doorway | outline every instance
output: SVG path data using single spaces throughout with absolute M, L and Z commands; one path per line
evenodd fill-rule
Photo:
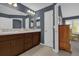
M 52 47 L 53 49 L 53 10 L 51 10 L 44 13 L 44 41 L 46 42 L 43 44 L 49 47 Z

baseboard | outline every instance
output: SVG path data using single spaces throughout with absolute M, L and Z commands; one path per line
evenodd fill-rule
M 45 45 L 42 43 L 40 43 L 40 45 Z
M 51 49 L 56 53 L 60 53 L 54 49 Z
M 52 48 L 52 51 L 56 53 L 60 53 L 59 52 Z M 39 44 L 42 45 L 47 46 L 45 44 L 41 43 Z

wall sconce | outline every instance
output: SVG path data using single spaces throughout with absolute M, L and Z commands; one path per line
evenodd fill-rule
M 17 7 L 17 3 L 8 3 L 9 5 L 13 5 L 11 6 Z
M 32 10 L 27 10 L 27 14 L 28 13 L 31 15 L 35 15 L 35 12 L 31 11 Z
M 17 3 L 14 3 L 13 6 L 16 7 L 17 7 Z

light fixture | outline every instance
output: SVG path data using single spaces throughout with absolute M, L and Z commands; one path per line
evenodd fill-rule
M 29 13 L 32 11 L 28 10 L 26 11 Z
M 31 15 L 35 15 L 35 12 L 31 11 L 32 10 L 27 10 L 27 14 L 28 13 Z
M 16 7 L 17 7 L 17 3 L 14 3 L 13 6 Z
M 8 3 L 9 5 L 13 5 L 11 6 L 17 7 L 17 3 Z

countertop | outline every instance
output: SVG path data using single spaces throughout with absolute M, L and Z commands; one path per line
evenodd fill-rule
M 37 32 L 41 32 L 41 29 L 11 29 L 13 30 L 8 31 L 10 30 L 6 31 L 0 31 L 0 35 L 10 35 L 15 34 L 26 33 Z

